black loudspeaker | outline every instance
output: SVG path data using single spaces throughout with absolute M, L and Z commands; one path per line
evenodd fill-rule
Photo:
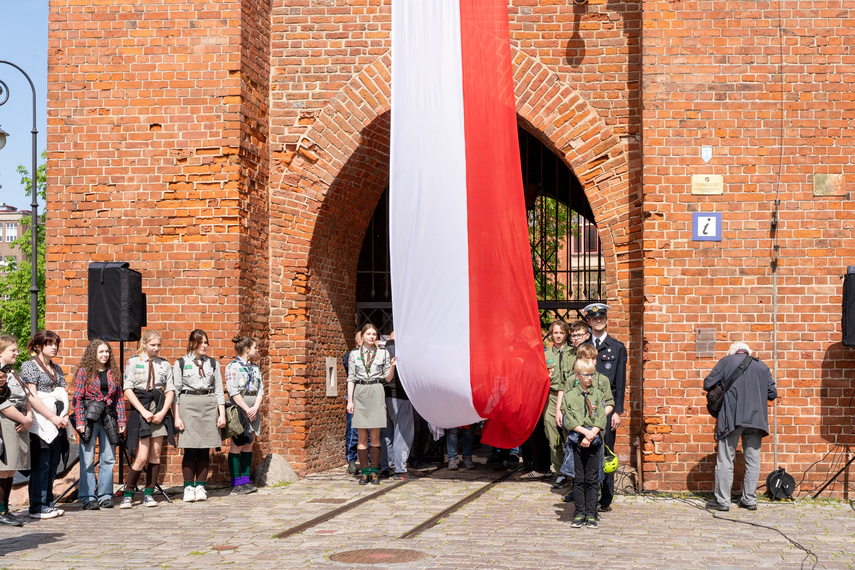
M 90 341 L 97 339 L 108 341 L 138 341 L 141 337 L 141 328 L 146 325 L 146 304 L 142 289 L 141 273 L 130 269 L 128 262 L 114 262 L 102 263 L 90 263 L 88 273 L 88 337 Z
M 843 303 L 842 328 L 843 344 L 848 347 L 855 347 L 855 272 L 851 271 L 845 275 L 844 280 L 842 303 Z

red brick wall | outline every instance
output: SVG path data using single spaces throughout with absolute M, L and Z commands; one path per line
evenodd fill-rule
M 267 173 L 268 169 L 269 17 L 264 2 L 242 1 L 181 3 L 163 0 L 143 3 L 59 2 L 51 3 L 48 116 L 48 187 L 47 324 L 63 337 L 62 365 L 73 369 L 86 346 L 86 267 L 91 261 L 127 261 L 143 274 L 143 289 L 148 294 L 149 327 L 163 331 L 165 357 L 171 360 L 184 354 L 188 332 L 197 327 L 207 331 L 214 355 L 226 363 L 233 355 L 232 337 L 238 332 L 266 337 L 268 266 Z M 181 481 L 175 453 L 167 470 L 172 482 Z M 218 456 L 214 463 L 214 480 L 223 481 L 224 461 Z M 136 348 L 128 344 L 126 358 Z M 268 380 L 275 391 L 277 380 Z M 269 438 L 260 447 L 269 448 Z
M 779 427 L 778 462 L 799 479 L 811 465 L 833 449 L 834 435 L 843 430 L 842 442 L 852 443 L 851 396 L 855 387 L 855 350 L 841 346 L 841 277 L 855 261 L 855 213 L 848 184 L 843 195 L 819 197 L 812 195 L 815 174 L 853 175 L 853 75 L 851 48 L 855 40 L 853 14 L 836 2 L 644 2 L 643 118 L 644 154 L 644 369 L 645 474 L 648 489 L 711 490 L 715 460 L 712 419 L 706 414 L 701 386 L 704 377 L 733 341 L 745 340 L 763 360 L 773 367 L 773 245 L 781 246 L 777 275 Z M 691 242 L 691 215 L 698 210 L 722 213 L 724 234 L 722 242 Z M 691 174 L 723 175 L 723 196 L 692 196 Z M 715 329 L 716 358 L 696 358 L 693 332 L 698 328 Z M 828 476 L 832 456 L 810 471 L 800 491 L 809 492 Z M 774 467 L 771 437 L 764 441 L 762 480 Z M 701 145 L 712 145 L 715 157 L 706 165 L 700 158 Z M 781 199 L 777 232 L 772 227 L 775 198 Z

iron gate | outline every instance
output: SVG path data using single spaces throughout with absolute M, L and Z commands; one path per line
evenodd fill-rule
M 605 300 L 603 257 L 593 214 L 581 184 L 564 163 L 534 136 L 520 127 L 519 140 L 533 268 L 542 328 L 557 317 L 571 322 L 580 316 L 579 310 L 587 304 Z M 359 329 L 366 322 L 372 322 L 384 336 L 392 332 L 392 313 L 388 221 L 388 188 L 383 193 L 375 210 L 364 239 L 358 262 L 356 286 L 356 325 Z

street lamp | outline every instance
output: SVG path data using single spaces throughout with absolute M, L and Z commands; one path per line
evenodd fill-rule
M 28 81 L 32 91 L 33 113 L 32 142 L 32 167 L 31 171 L 32 179 L 31 193 L 32 197 L 31 208 L 31 267 L 32 277 L 30 290 L 31 296 L 31 337 L 36 335 L 38 324 L 38 296 L 39 290 L 37 278 L 38 243 L 37 238 L 38 225 L 37 176 L 37 134 L 36 109 L 36 91 L 33 83 L 29 76 L 22 68 L 11 62 L 0 60 L 0 64 L 6 64 L 20 71 Z M 5 83 L 0 80 L 0 107 L 7 102 L 9 95 L 9 90 Z M 5 145 L 5 138 L 9 135 L 0 129 L 0 149 Z

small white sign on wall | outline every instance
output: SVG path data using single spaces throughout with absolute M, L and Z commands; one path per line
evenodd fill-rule
M 326 357 L 326 397 L 333 397 L 337 396 L 337 359 L 334 357 Z

